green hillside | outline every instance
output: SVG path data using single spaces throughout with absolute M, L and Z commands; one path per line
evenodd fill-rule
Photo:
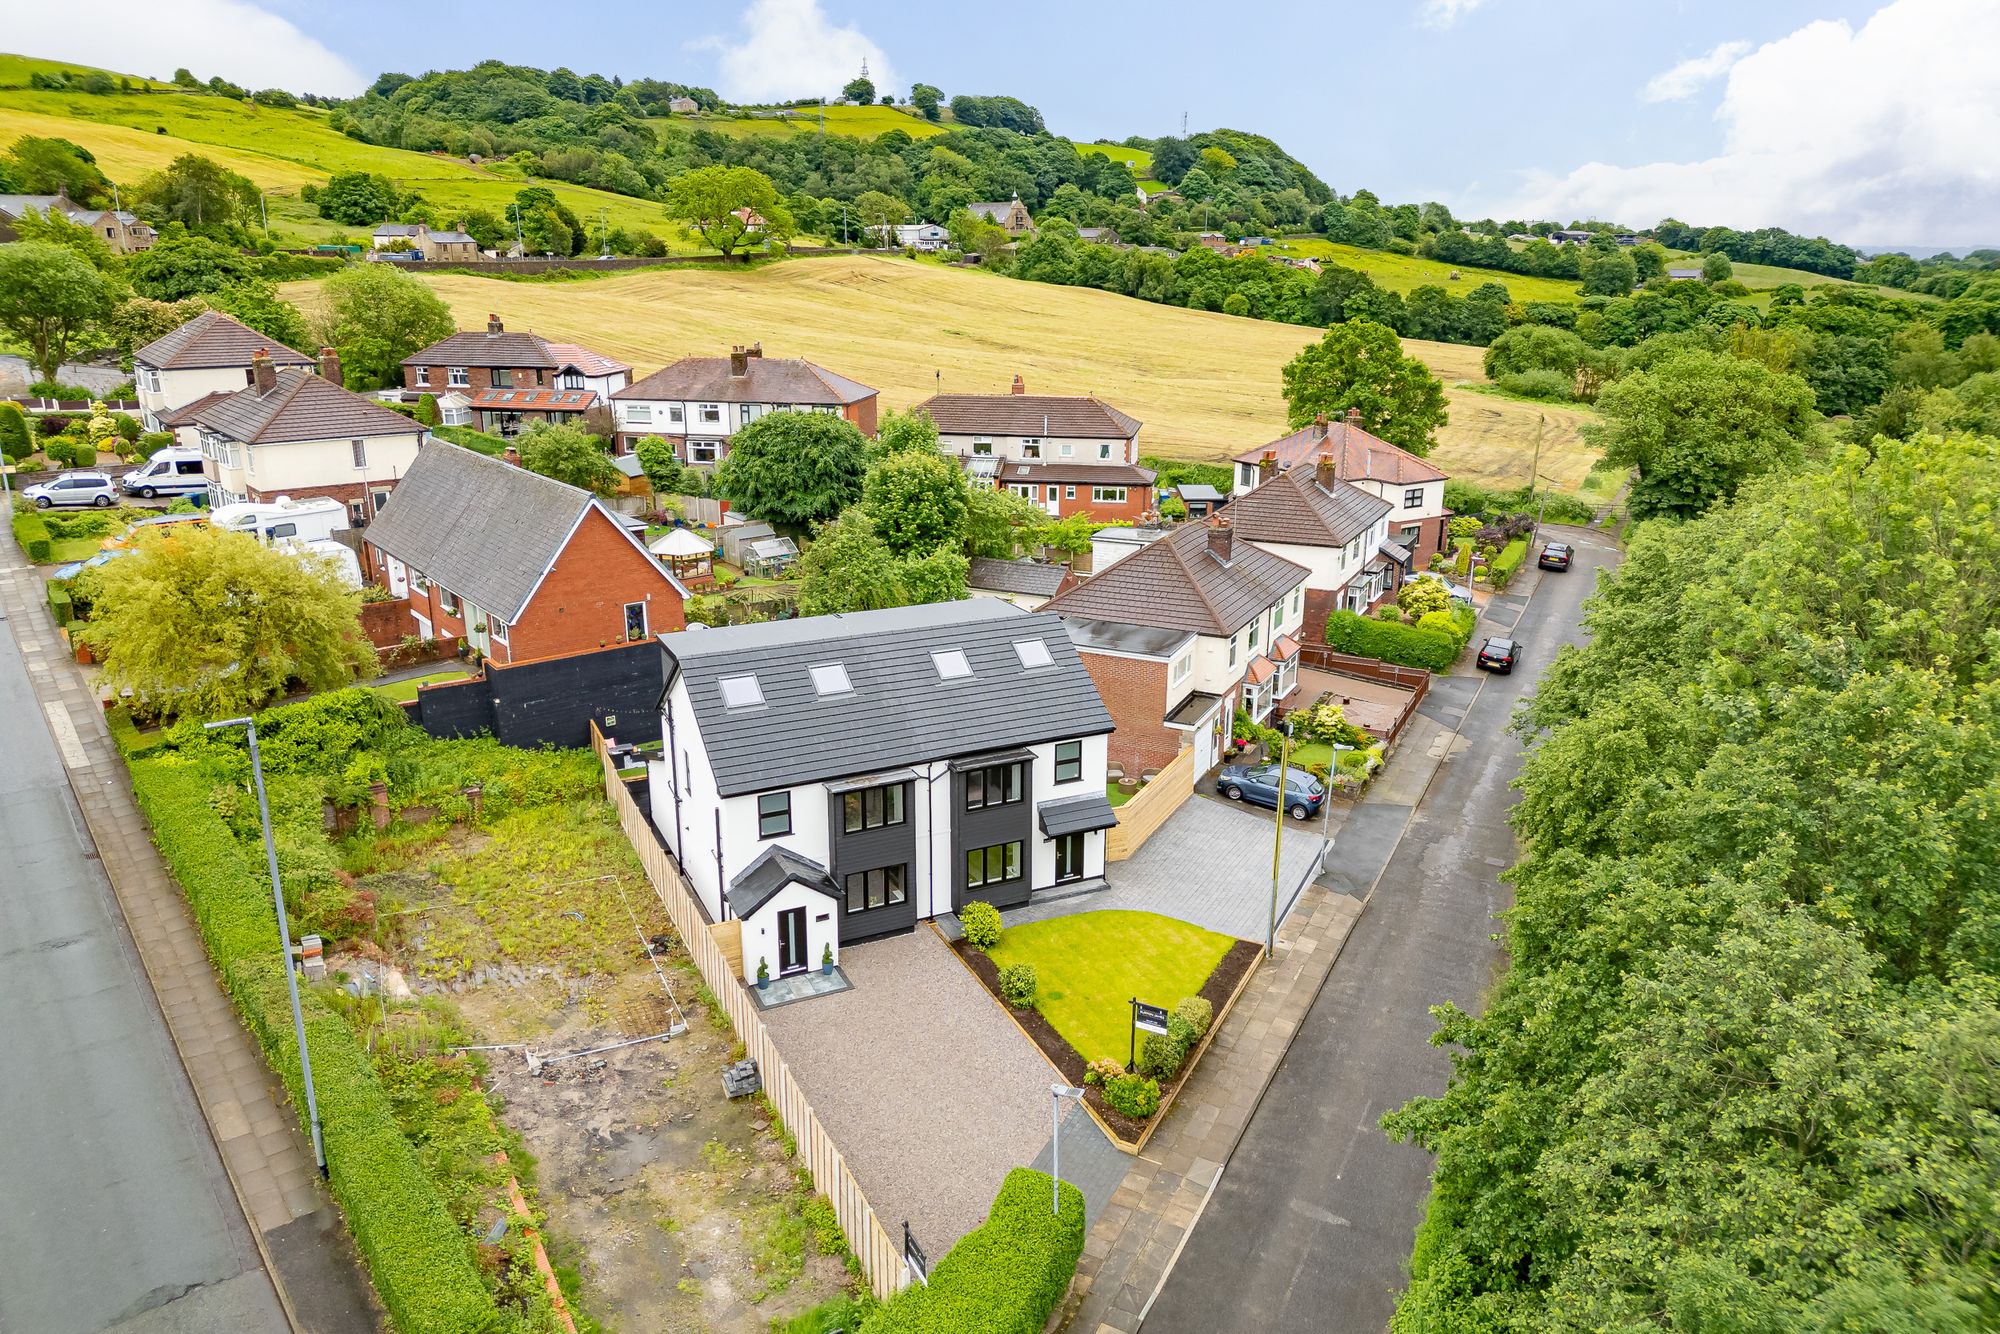
M 1078 153 L 1096 154 L 1113 160 L 1125 162 L 1131 169 L 1140 186 L 1150 191 L 1167 189 L 1166 183 L 1150 177 L 1152 154 L 1144 149 L 1127 147 L 1122 145 L 1095 143 L 1075 143 Z
M 673 116 L 669 124 L 677 128 L 707 129 L 731 135 L 783 135 L 819 133 L 821 126 L 822 108 L 810 107 L 766 112 L 729 114 L 705 113 Z M 830 134 L 867 138 L 899 129 L 917 139 L 947 133 L 954 126 L 930 122 L 917 113 L 890 106 L 833 105 L 824 108 L 824 128 Z

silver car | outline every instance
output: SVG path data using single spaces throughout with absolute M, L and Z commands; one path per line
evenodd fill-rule
M 56 507 L 109 507 L 117 502 L 119 495 L 118 487 L 110 475 L 100 472 L 70 472 L 51 481 L 24 487 L 20 495 L 41 510 Z

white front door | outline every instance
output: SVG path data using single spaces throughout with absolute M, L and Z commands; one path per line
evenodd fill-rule
M 1060 517 L 1060 504 L 1061 488 L 1056 485 L 1048 485 L 1045 489 L 1046 495 L 1045 508 L 1047 513 L 1053 517 Z

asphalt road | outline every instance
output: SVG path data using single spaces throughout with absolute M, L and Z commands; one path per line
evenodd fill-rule
M 6 1334 L 56 1334 L 113 1329 L 126 1334 L 284 1330 L 286 1324 L 63 774 L 58 752 L 29 684 L 12 627 L 0 616 L 0 964 L 0 1324 Z
M 1576 529 L 1557 533 L 1580 548 L 1574 568 L 1566 574 L 1542 573 L 1529 598 L 1498 598 L 1481 625 L 1481 635 L 1514 628 L 1525 649 L 1523 665 L 1509 677 L 1488 677 L 1474 698 L 1457 682 L 1442 682 L 1424 708 L 1451 722 L 1464 707 L 1459 743 L 1417 806 L 1326 986 L 1316 1000 L 1143 1326 L 1145 1334 L 1205 1334 L 1225 1330 L 1343 1334 L 1384 1329 L 1407 1277 L 1407 1260 L 1429 1187 L 1430 1156 L 1417 1147 L 1391 1142 L 1377 1126 L 1380 1116 L 1415 1095 L 1441 1093 L 1450 1070 L 1447 1055 L 1426 1043 L 1435 1026 L 1427 1007 L 1448 1000 L 1475 1011 L 1504 957 L 1490 938 L 1510 893 L 1496 878 L 1513 859 L 1515 845 L 1505 821 L 1520 760 L 1520 743 L 1505 731 L 1513 709 L 1561 642 L 1579 640 L 1579 608 L 1601 569 L 1619 558 L 1608 540 Z

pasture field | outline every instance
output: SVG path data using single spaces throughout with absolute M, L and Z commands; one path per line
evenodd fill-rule
M 1091 153 L 1127 163 L 1132 170 L 1139 185 L 1149 191 L 1159 191 L 1168 188 L 1165 183 L 1150 176 L 1151 156 L 1148 150 L 1113 144 L 1079 143 L 1074 144 L 1079 153 Z
M 871 138 L 898 128 L 915 138 L 926 138 L 947 132 L 953 125 L 930 122 L 918 113 L 891 106 L 830 105 L 824 108 L 826 132 L 853 137 Z M 820 107 L 806 107 L 753 116 L 704 113 L 671 116 L 661 124 L 681 129 L 708 129 L 731 135 L 786 135 L 820 132 Z
M 1405 294 L 1422 285 L 1436 285 L 1460 297 L 1488 281 L 1503 284 L 1516 302 L 1537 301 L 1575 303 L 1579 298 L 1579 286 L 1574 280 L 1541 278 L 1470 266 L 1456 266 L 1439 261 L 1334 243 L 1315 236 L 1281 238 L 1271 249 L 1281 254 L 1312 258 L 1364 272 L 1381 288 Z M 1456 283 L 1449 277 L 1455 270 L 1460 275 Z
M 803 357 L 880 389 L 884 408 L 904 409 L 935 392 L 1002 392 L 1018 372 L 1034 393 L 1095 394 L 1142 420 L 1141 449 L 1168 458 L 1213 461 L 1256 447 L 1287 431 L 1279 371 L 1319 330 L 1161 305 L 1088 289 L 1059 287 L 895 257 L 841 256 L 781 263 L 750 270 L 653 271 L 561 283 L 514 282 L 463 274 L 424 275 L 466 329 L 497 311 L 510 327 L 591 346 L 630 362 L 640 376 L 686 354 L 718 355 L 734 344 L 761 341 L 768 356 Z M 1406 347 L 1445 380 L 1452 416 L 1432 457 L 1452 474 L 1482 484 L 1517 485 L 1524 481 L 1538 416 L 1546 416 L 1542 471 L 1568 488 L 1581 485 L 1596 455 L 1577 435 L 1588 410 L 1502 399 L 1450 386 L 1483 380 L 1480 348 L 1407 340 Z M 314 284 L 292 284 L 287 294 L 310 307 Z

